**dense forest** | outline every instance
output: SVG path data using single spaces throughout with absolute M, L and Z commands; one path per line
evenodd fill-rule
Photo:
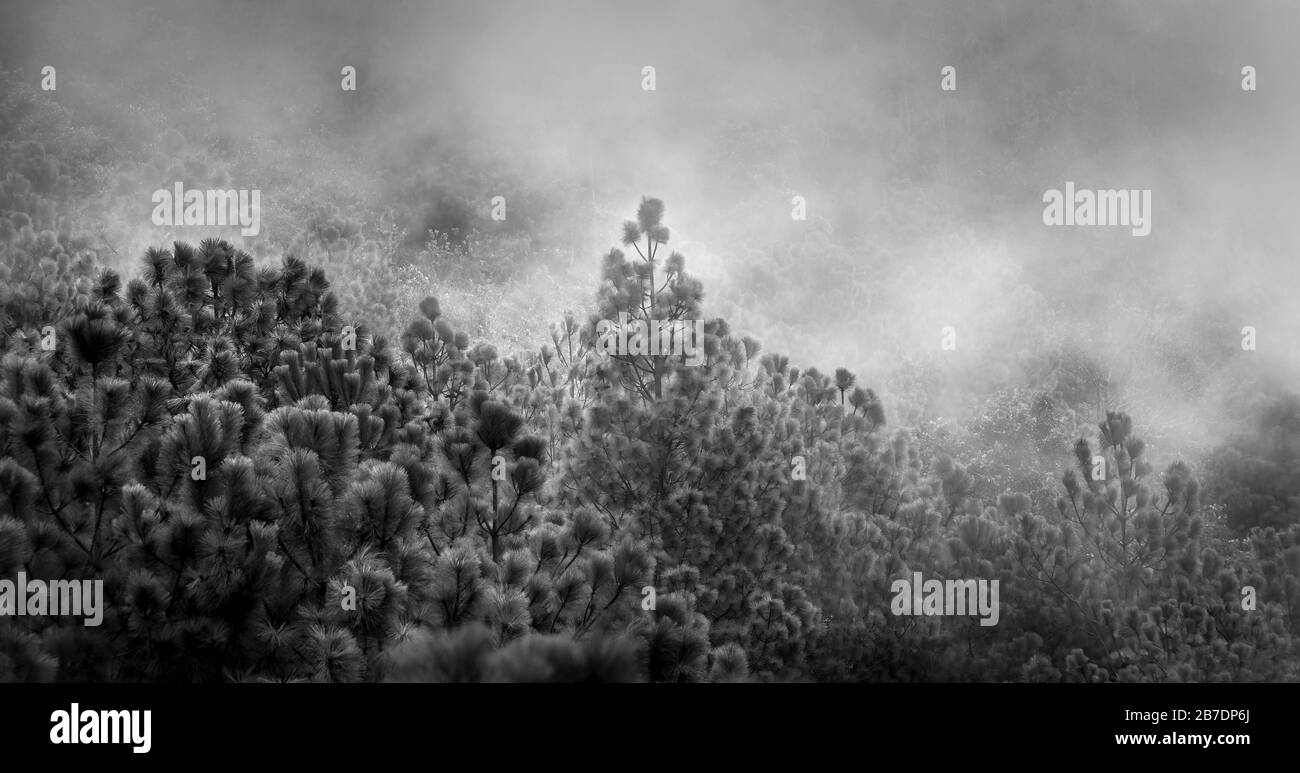
M 0 578 L 104 581 L 102 624 L 51 615 L 0 616 L 0 681 L 105 681 L 1196 682 L 1300 680 L 1300 398 L 1280 372 L 1244 362 L 1229 304 L 1202 303 L 1175 326 L 1150 323 L 1168 310 L 1137 286 L 1114 289 L 1114 308 L 1089 307 L 1057 321 L 1050 289 L 1096 278 L 1027 276 L 993 253 L 974 274 L 944 259 L 904 268 L 859 231 L 826 221 L 754 228 L 742 213 L 756 198 L 682 216 L 722 222 L 743 272 L 692 274 L 692 242 L 678 244 L 675 201 L 643 189 L 619 213 L 589 206 L 581 179 L 542 180 L 493 161 L 489 147 L 447 152 L 434 169 L 400 179 L 395 162 L 370 178 L 348 163 L 356 106 L 317 105 L 323 124 L 290 140 L 262 131 L 231 139 L 228 114 L 198 98 L 170 112 L 146 98 L 112 108 L 70 87 L 43 91 L 36 72 L 0 71 Z M 265 191 L 261 239 L 242 238 L 237 227 L 150 229 L 148 191 L 185 179 L 194 187 L 241 188 L 251 178 Z M 894 583 L 912 576 L 997 582 L 996 625 L 974 615 L 897 615 Z M 618 319 L 699 322 L 701 355 L 607 351 L 600 323 Z M 991 293 L 951 352 L 925 312 L 945 290 L 916 278 L 924 270 Z M 934 244 L 940 203 L 916 203 L 888 238 Z M 717 148 L 762 150 L 783 140 L 736 123 L 713 137 Z M 507 190 L 511 217 L 495 222 L 482 191 Z M 767 193 L 777 173 L 757 171 L 752 190 Z M 973 234 L 954 231 L 957 252 L 979 243 Z M 790 289 L 815 280 L 817 301 Z M 821 341 L 846 328 L 848 345 Z M 1108 318 L 1119 333 L 1090 334 Z

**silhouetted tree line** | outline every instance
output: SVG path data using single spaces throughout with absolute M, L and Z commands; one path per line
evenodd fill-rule
M 0 217 L 0 577 L 104 580 L 107 610 L 98 628 L 75 617 L 0 616 L 0 679 L 91 681 L 870 680 L 1193 681 L 1294 679 L 1300 608 L 1300 528 L 1293 517 L 1292 444 L 1280 430 L 1241 451 L 1224 501 L 1245 542 L 1216 542 L 1203 530 L 1201 488 L 1188 466 L 1175 462 L 1158 475 L 1128 415 L 1108 413 L 1094 441 L 1079 439 L 1052 504 L 1030 493 L 986 495 L 962 459 L 923 456 L 906 432 L 890 430 L 879 398 L 847 370 L 802 369 L 702 312 L 703 287 L 669 244 L 662 202 L 646 198 L 603 263 L 593 314 L 553 324 L 551 345 L 510 357 L 454 328 L 432 297 L 400 331 L 379 331 L 343 313 L 325 270 L 291 256 L 266 266 L 220 239 L 148 250 L 130 278 L 101 266 L 84 241 L 34 227 L 21 212 Z M 903 617 L 890 614 L 891 582 L 918 570 L 928 577 L 999 580 L 1002 608 L 996 627 L 969 617 Z M 623 313 L 631 319 L 705 320 L 701 365 L 680 354 L 605 354 L 596 325 Z M 1020 434 L 1012 413 L 984 437 Z M 1042 423 L 1032 444 L 1051 443 L 1060 432 Z

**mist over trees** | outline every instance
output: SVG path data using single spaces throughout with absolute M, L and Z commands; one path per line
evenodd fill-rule
M 454 61 L 475 40 L 505 52 L 521 27 L 464 7 L 445 20 L 424 61 L 393 16 L 373 18 L 327 3 L 320 22 L 259 64 L 268 82 L 308 83 L 293 98 L 270 94 L 237 63 L 219 77 L 197 65 L 206 50 L 175 28 L 175 50 L 127 71 L 91 74 L 92 53 L 59 59 L 59 90 L 40 89 L 39 47 L 16 40 L 0 71 L 0 579 L 104 581 L 103 623 L 88 627 L 77 617 L 0 614 L 0 681 L 1038 681 L 1292 681 L 1300 676 L 1300 417 L 1286 304 L 1250 288 L 1283 285 L 1289 220 L 1258 239 L 1205 234 L 1187 221 L 1229 222 L 1236 210 L 1200 211 L 1197 186 L 1156 163 L 1128 167 L 1167 186 L 1149 246 L 1032 230 L 1012 219 L 1025 188 L 1034 221 L 1059 132 L 1099 176 L 1124 165 L 1087 144 L 1108 136 L 1129 153 L 1147 146 L 1125 126 L 1169 127 L 1192 112 L 1181 94 L 1158 112 L 1141 99 L 1175 77 L 1162 69 L 1127 94 L 1105 89 L 1113 64 L 1096 64 L 1071 91 L 1013 40 L 1049 22 L 1141 40 L 1152 22 L 1050 4 L 1036 13 L 950 11 L 975 26 L 964 40 L 936 8 L 884 4 L 890 29 L 914 35 L 917 50 L 964 59 L 958 97 L 934 104 L 939 65 L 895 49 L 891 60 L 850 45 L 864 13 L 839 5 L 815 22 L 779 5 L 762 6 L 740 26 L 764 40 L 723 96 L 704 77 L 738 42 L 725 34 L 704 65 L 680 42 L 662 59 L 656 105 L 636 85 L 642 54 L 608 55 L 631 73 L 608 118 L 597 121 L 584 97 L 617 91 L 600 73 L 564 79 L 565 45 L 611 20 L 539 43 L 537 74 L 504 52 L 473 80 Z M 193 188 L 261 189 L 261 235 L 245 237 L 237 226 L 152 225 L 148 194 L 178 180 Z M 894 581 L 913 577 L 998 582 L 999 618 L 893 614 Z M 700 323 L 699 352 L 607 352 L 602 321 Z M 881 67 L 833 111 L 810 108 L 831 87 L 814 76 L 868 64 Z M 19 9 L 15 19 L 35 33 L 75 22 L 67 10 Z M 107 37 L 128 42 L 161 29 L 133 12 L 129 23 L 104 20 Z M 1232 131 L 1191 123 L 1187 153 L 1217 146 Z M 340 61 L 357 63 L 361 86 L 352 96 L 337 90 Z M 268 10 L 256 38 L 288 31 L 288 17 Z M 1242 326 L 1259 326 L 1260 351 L 1241 349 Z M 762 89 L 802 84 L 782 107 Z M 790 219 L 794 195 L 811 202 L 808 221 Z M 807 42 L 827 44 L 827 62 L 808 57 Z M 956 326 L 956 348 L 940 347 L 944 325 Z

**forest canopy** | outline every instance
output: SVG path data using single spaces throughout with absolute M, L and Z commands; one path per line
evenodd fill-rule
M 1062 423 L 1068 392 L 1009 393 L 953 447 L 973 452 L 969 459 L 929 451 L 944 442 L 889 425 L 886 405 L 848 369 L 801 368 L 704 312 L 704 288 L 670 244 L 664 203 L 646 197 L 601 265 L 594 313 L 555 322 L 550 345 L 508 356 L 451 324 L 437 297 L 426 297 L 401 331 L 376 328 L 343 309 L 327 269 L 291 256 L 263 264 L 221 238 L 149 249 L 127 277 L 102 266 L 84 241 L 34 227 L 22 213 L 6 216 L 0 412 L 0 572 L 49 582 L 102 580 L 106 602 L 100 625 L 54 616 L 5 617 L 0 628 L 0 674 L 5 680 L 508 681 L 724 681 L 737 680 L 1223 681 L 1295 679 L 1300 536 L 1283 491 L 1260 489 L 1248 470 L 1289 460 L 1281 439 L 1241 448 L 1227 463 L 1226 529 L 1187 464 L 1151 461 L 1135 420 L 1109 411 L 1090 438 L 1071 440 Z M 976 618 L 891 615 L 893 581 L 915 575 L 999 583 L 1000 612 L 991 628 Z M 704 321 L 701 364 L 681 352 L 608 354 L 596 331 L 603 318 L 654 319 L 657 310 Z M 1068 445 L 1074 462 L 1051 472 L 1024 460 L 1054 445 Z

